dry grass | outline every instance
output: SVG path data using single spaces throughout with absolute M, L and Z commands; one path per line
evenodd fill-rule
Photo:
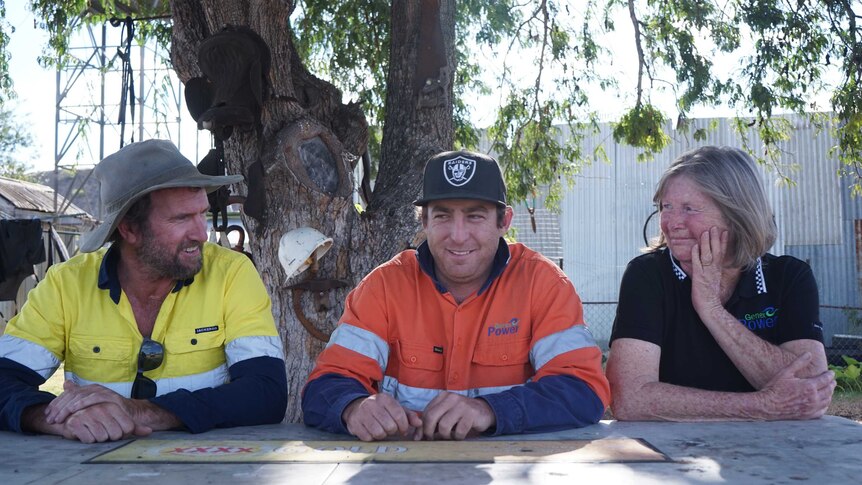
M 62 363 L 55 373 L 41 386 L 40 385 L 40 390 L 46 391 L 58 395 L 63 392 L 64 374 L 64 367 Z

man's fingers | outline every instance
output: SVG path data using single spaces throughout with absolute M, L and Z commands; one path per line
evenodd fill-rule
M 421 427 L 421 421 L 415 413 L 407 410 L 393 397 L 385 394 L 377 394 L 353 402 L 346 408 L 343 417 L 348 430 L 351 434 L 364 441 L 381 440 L 397 434 L 406 435 L 410 432 L 412 423 L 418 423 Z M 412 416 L 407 415 L 412 412 Z
M 423 421 L 423 426 L 422 426 L 424 437 L 429 440 L 434 440 L 439 426 L 439 422 L 449 408 L 445 401 L 445 397 L 440 397 L 446 393 L 441 393 L 428 404 L 423 412 L 422 423 Z
M 423 423 L 422 419 L 417 412 L 411 410 L 407 410 L 407 417 L 409 426 L 414 427 L 421 427 Z
M 373 422 L 377 424 L 377 426 L 367 426 L 374 436 L 378 439 L 382 439 L 389 435 L 395 434 L 399 431 L 399 427 L 394 417 L 390 414 L 390 410 L 384 407 L 378 407 L 373 410 L 372 414 Z
M 63 432 L 63 438 L 71 440 L 77 440 L 86 443 L 93 443 L 95 440 L 88 428 L 81 422 L 75 419 L 71 419 L 64 423 Z
M 114 441 L 126 438 L 131 436 L 136 426 L 133 420 L 126 415 L 111 414 L 105 420 L 101 421 L 107 433 L 109 440 Z
M 383 409 L 388 413 L 388 420 L 395 425 L 395 428 L 388 426 L 389 422 L 384 422 L 384 427 L 390 436 L 397 432 L 403 435 L 409 431 L 410 426 L 407 411 L 395 398 L 383 401 Z
M 411 429 L 409 430 L 412 432 L 411 437 L 414 440 L 421 440 L 423 435 L 423 421 L 417 412 L 411 410 L 407 410 L 407 417 L 408 423 Z
M 56 410 L 60 409 L 65 406 L 80 392 L 81 386 L 79 386 L 70 380 L 66 380 L 63 385 L 64 391 L 55 399 L 50 402 L 44 411 L 47 418 L 56 413 Z
M 60 423 L 67 419 L 69 415 L 94 405 L 104 403 L 114 403 L 120 405 L 122 397 L 118 394 L 101 386 L 93 385 L 94 386 L 79 387 L 75 390 L 69 393 L 69 396 L 62 400 L 55 406 L 50 406 L 46 408 L 47 414 L 46 419 L 48 423 Z M 63 398 L 68 393 L 64 393 L 59 399 Z
M 450 406 L 437 422 L 436 431 L 437 436 L 441 439 L 449 440 L 453 439 L 453 432 L 456 426 L 462 417 L 461 413 L 454 413 L 455 409 Z
M 387 435 L 380 423 L 376 421 L 368 421 L 360 424 L 360 433 L 356 436 L 363 441 L 383 440 Z
M 456 424 L 452 431 L 453 438 L 457 440 L 462 440 L 466 438 L 469 433 L 472 429 L 472 421 L 467 420 L 462 417 Z
M 149 436 L 154 431 L 151 427 L 135 423 L 134 429 L 131 433 L 135 436 L 142 437 Z

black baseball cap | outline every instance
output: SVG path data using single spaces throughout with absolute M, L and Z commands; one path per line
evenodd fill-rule
M 499 164 L 495 158 L 483 154 L 463 150 L 443 152 L 433 156 L 425 164 L 422 197 L 414 201 L 414 205 L 423 206 L 432 201 L 447 199 L 473 199 L 486 201 L 494 203 L 502 207 L 506 206 L 506 188 Z

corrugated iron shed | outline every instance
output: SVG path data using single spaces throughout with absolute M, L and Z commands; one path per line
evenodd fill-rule
M 12 217 L 21 217 L 20 211 L 36 212 L 51 216 L 54 212 L 54 192 L 51 188 L 44 185 L 8 178 L 0 177 L 0 196 L 8 202 L 8 206 L 3 208 L 3 212 L 12 213 L 6 215 Z M 65 208 L 60 215 L 68 217 L 82 217 L 90 220 L 94 219 L 86 212 L 74 204 L 67 204 L 65 199 L 61 195 L 57 195 L 57 203 L 60 208 Z
M 652 198 L 656 184 L 666 167 L 682 153 L 703 145 L 747 146 L 756 153 L 765 154 L 766 148 L 753 125 L 740 134 L 733 119 L 691 119 L 683 130 L 668 123 L 664 128 L 671 138 L 670 146 L 647 162 L 637 161 L 640 150 L 613 142 L 611 124 L 600 124 L 598 134 L 584 136 L 581 150 L 587 155 L 602 146 L 611 163 L 594 162 L 583 167 L 574 185 L 565 192 L 558 218 L 563 256 L 563 269 L 574 283 L 585 306 L 585 317 L 597 339 L 605 344 L 611 330 L 621 278 L 627 264 L 644 246 L 644 231 L 649 239 L 659 234 L 657 217 L 649 218 L 654 209 Z M 821 129 L 802 116 L 786 116 L 793 127 L 791 138 L 770 149 L 778 150 L 781 173 L 790 177 L 795 184 L 782 184 L 775 167 L 760 167 L 761 177 L 779 229 L 778 237 L 770 252 L 777 255 L 787 254 L 808 262 L 818 282 L 821 318 L 828 346 L 833 334 L 859 334 L 862 300 L 862 199 L 850 196 L 850 180 L 837 175 L 840 164 L 833 150 L 837 143 L 828 125 Z M 693 132 L 705 129 L 706 139 L 694 140 Z M 561 143 L 571 136 L 566 127 L 561 127 Z M 521 228 L 517 239 L 530 234 Z M 530 227 L 528 220 L 518 227 Z
M 527 206 L 522 204 L 515 207 L 512 227 L 516 229 L 515 238 L 519 242 L 542 254 L 560 267 L 563 263 L 563 251 L 560 230 L 559 215 L 554 213 L 543 207 L 535 207 L 532 219 Z

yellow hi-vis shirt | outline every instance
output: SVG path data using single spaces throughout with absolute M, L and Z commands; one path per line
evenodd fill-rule
M 79 254 L 65 263 L 53 266 L 42 281 L 30 293 L 20 313 L 9 322 L 4 336 L 0 338 L 0 354 L 36 371 L 46 379 L 65 361 L 65 378 L 82 385 L 98 383 L 128 397 L 137 371 L 137 357 L 143 338 L 138 329 L 130 303 L 125 293 L 114 291 L 117 302 L 112 299 L 110 288 L 99 288 L 100 268 L 108 250 L 103 249 L 93 253 Z M 283 348 L 272 317 L 270 300 L 256 269 L 245 255 L 206 242 L 204 246 L 202 270 L 192 279 L 178 283 L 164 301 L 157 317 L 151 338 L 163 344 L 165 355 L 162 365 L 144 374 L 157 382 L 158 396 L 180 389 L 194 390 L 222 385 L 229 380 L 228 368 L 237 362 L 261 356 L 283 359 Z

